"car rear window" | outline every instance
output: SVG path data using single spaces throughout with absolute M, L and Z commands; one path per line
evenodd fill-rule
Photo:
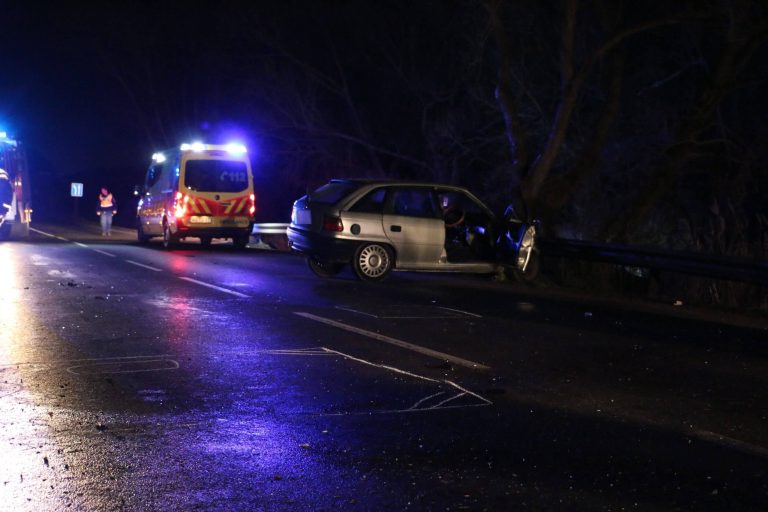
M 383 213 L 384 202 L 386 194 L 386 188 L 378 188 L 368 193 L 362 198 L 357 201 L 349 210 L 353 212 L 364 213 Z
M 312 202 L 331 205 L 336 203 L 359 187 L 359 185 L 351 183 L 336 182 L 332 182 L 320 187 L 310 194 L 310 198 Z
M 248 188 L 248 177 L 246 164 L 242 161 L 224 160 L 187 160 L 185 169 L 184 184 L 189 190 L 211 192 L 239 192 Z

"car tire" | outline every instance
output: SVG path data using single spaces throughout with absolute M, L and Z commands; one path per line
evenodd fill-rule
M 241 250 L 246 248 L 247 245 L 250 241 L 250 233 L 238 235 L 233 238 L 233 246 L 237 249 Z
M 210 247 L 212 242 L 212 237 L 206 237 L 200 237 L 200 243 L 202 247 Z
M 169 250 L 175 248 L 177 244 L 179 239 L 177 235 L 172 233 L 170 229 L 168 222 L 163 222 L 163 247 Z
M 143 226 L 139 223 L 137 227 L 137 239 L 139 243 L 143 245 L 148 243 L 150 239 L 150 236 L 149 236 L 144 233 Z
M 306 258 L 308 266 L 313 273 L 319 277 L 324 278 L 329 278 L 335 276 L 343 269 L 344 265 L 343 263 L 336 263 L 324 262 L 314 257 L 310 256 Z
M 352 264 L 355 273 L 358 278 L 365 281 L 380 281 L 386 278 L 394 265 L 394 256 L 393 252 L 388 246 L 377 243 L 364 243 L 359 246 L 355 253 Z

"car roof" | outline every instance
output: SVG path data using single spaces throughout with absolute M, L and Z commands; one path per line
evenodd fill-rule
M 330 180 L 330 183 L 345 183 L 363 186 L 412 186 L 445 188 L 457 190 L 468 191 L 465 187 L 455 185 L 432 182 L 426 182 L 411 180 L 379 180 L 360 178 L 335 178 Z

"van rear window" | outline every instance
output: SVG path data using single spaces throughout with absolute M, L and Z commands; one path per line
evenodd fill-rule
M 244 162 L 228 160 L 187 160 L 185 169 L 184 182 L 185 187 L 193 191 L 216 192 L 239 192 L 245 190 L 248 186 L 248 179 L 247 168 Z

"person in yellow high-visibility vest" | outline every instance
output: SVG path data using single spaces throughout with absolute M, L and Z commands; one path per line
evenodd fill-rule
M 99 197 L 99 206 L 96 214 L 100 216 L 102 236 L 111 236 L 112 216 L 117 214 L 117 206 L 113 195 L 109 192 L 107 188 L 102 188 Z

